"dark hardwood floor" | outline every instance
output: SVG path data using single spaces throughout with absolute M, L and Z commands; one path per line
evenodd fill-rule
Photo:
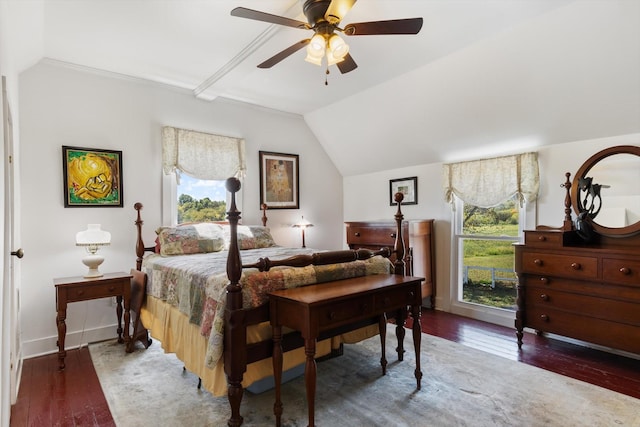
M 425 310 L 422 317 L 422 330 L 427 333 L 513 360 L 518 361 L 604 387 L 640 399 L 640 360 L 619 356 L 580 346 L 531 334 L 526 334 L 522 351 L 518 351 L 514 330 L 438 311 Z M 25 360 L 18 399 L 11 412 L 11 426 L 115 426 L 86 347 L 78 350 L 68 351 L 65 371 L 58 371 L 57 354 Z M 425 377 L 428 381 L 428 375 L 425 370 Z

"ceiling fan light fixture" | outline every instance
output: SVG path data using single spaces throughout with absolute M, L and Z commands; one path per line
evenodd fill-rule
M 308 50 L 307 55 L 305 58 L 305 61 L 309 62 L 316 65 L 321 66 L 322 64 L 322 56 L 315 56 L 310 54 Z
M 319 34 L 315 34 L 311 39 L 307 49 L 309 53 L 312 51 L 318 53 L 321 58 L 324 53 L 327 44 L 325 38 Z
M 334 57 L 338 59 L 342 59 L 346 56 L 349 51 L 349 46 L 345 43 L 343 39 L 336 34 L 333 34 L 330 38 L 328 43 L 329 49 Z
M 329 48 L 327 48 L 326 53 L 328 66 L 334 65 L 344 60 L 344 57 L 340 58 L 336 58 L 333 54 Z

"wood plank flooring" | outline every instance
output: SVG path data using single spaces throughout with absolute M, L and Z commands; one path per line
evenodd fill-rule
M 514 330 L 438 311 L 424 310 L 421 321 L 423 332 L 450 340 L 497 355 L 538 367 L 604 387 L 640 399 L 640 360 L 624 357 L 526 333 L 522 351 L 518 351 Z M 115 426 L 98 380 L 87 348 L 67 351 L 66 370 L 58 371 L 57 353 L 25 360 L 18 400 L 12 408 L 10 425 L 15 427 L 68 426 Z

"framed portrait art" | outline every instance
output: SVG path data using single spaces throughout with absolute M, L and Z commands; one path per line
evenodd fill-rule
M 122 151 L 62 146 L 63 171 L 64 207 L 123 207 L 122 186 Z
M 299 156 L 294 154 L 289 154 L 259 151 L 260 171 L 260 205 L 265 204 L 271 209 L 299 209 Z
M 394 198 L 395 194 L 399 192 L 403 194 L 404 198 L 401 204 L 404 205 L 414 205 L 418 203 L 417 190 L 417 177 L 409 177 L 405 178 L 397 179 L 390 180 L 390 205 L 396 205 Z

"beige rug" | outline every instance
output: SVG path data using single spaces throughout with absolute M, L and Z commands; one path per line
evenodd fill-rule
M 345 355 L 318 364 L 316 407 L 316 425 L 325 427 L 342 426 L 479 426 L 640 426 L 640 400 L 550 372 L 473 349 L 439 338 L 422 334 L 422 390 L 416 391 L 413 371 L 415 366 L 410 330 L 405 340 L 406 354 L 404 362 L 397 362 L 394 352 L 395 335 L 390 328 L 387 343 L 388 372 L 382 377 L 379 362 L 379 338 L 375 337 L 359 344 L 345 346 Z M 197 378 L 192 374 L 183 372 L 181 362 L 172 355 L 164 354 L 157 341 L 147 350 L 139 348 L 127 355 L 114 340 L 90 345 L 91 355 L 115 422 L 122 427 L 156 426 L 225 426 L 230 412 L 227 398 L 215 398 L 205 391 L 197 391 Z M 283 427 L 307 426 L 304 379 L 299 377 L 283 385 Z M 272 426 L 275 422 L 272 413 L 274 396 L 273 389 L 258 395 L 245 393 L 241 409 L 246 426 Z

